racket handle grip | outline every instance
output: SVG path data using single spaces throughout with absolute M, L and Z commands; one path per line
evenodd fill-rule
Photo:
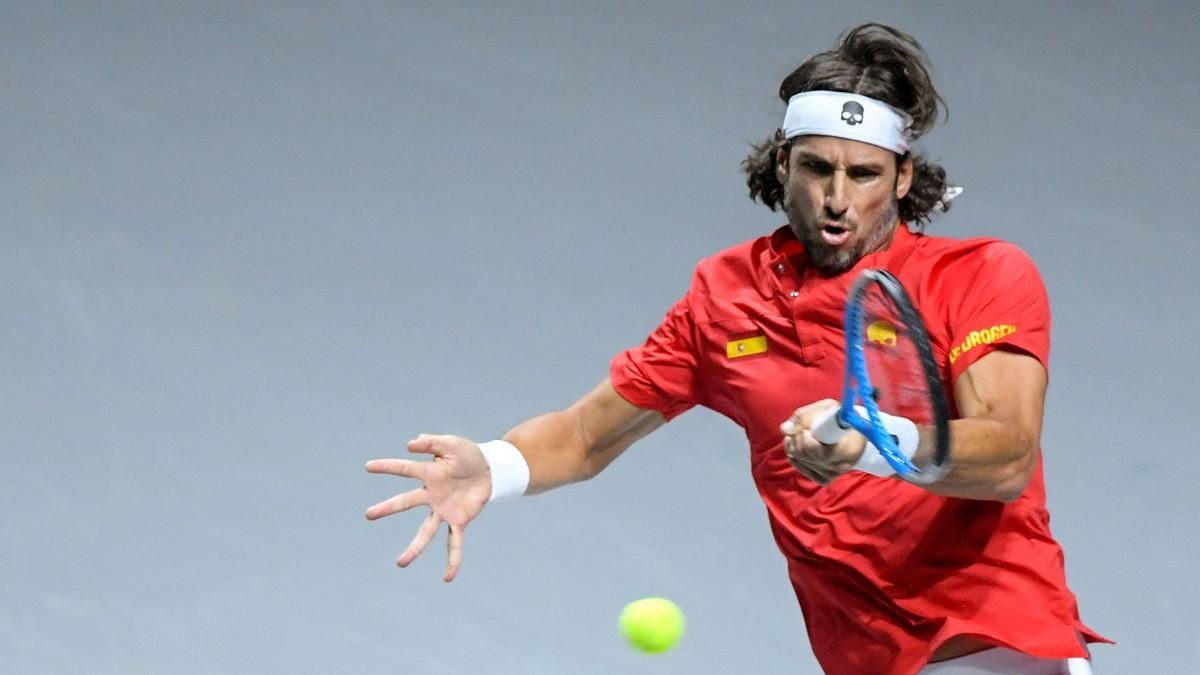
M 851 430 L 841 425 L 838 419 L 838 415 L 841 410 L 840 406 L 832 406 L 818 416 L 811 427 L 811 431 L 818 442 L 828 445 L 835 444 Z

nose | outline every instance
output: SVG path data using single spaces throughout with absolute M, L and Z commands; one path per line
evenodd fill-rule
M 845 213 L 849 206 L 845 172 L 837 169 L 831 175 L 827 184 L 824 205 L 828 213 L 835 217 L 839 217 Z

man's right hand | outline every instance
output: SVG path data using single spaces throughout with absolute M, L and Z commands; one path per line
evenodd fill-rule
M 421 487 L 402 493 L 368 508 L 366 514 L 367 520 L 374 520 L 422 505 L 430 506 L 431 512 L 421 525 L 409 546 L 397 559 L 397 566 L 406 567 L 424 551 L 443 522 L 449 525 L 448 561 L 444 576 L 446 583 L 454 579 L 461 564 L 463 537 L 466 526 L 481 512 L 490 496 L 492 487 L 489 466 L 478 445 L 470 440 L 456 436 L 422 434 L 407 444 L 409 452 L 432 454 L 434 459 L 428 462 L 400 459 L 376 459 L 366 463 L 367 472 L 397 475 L 422 481 Z

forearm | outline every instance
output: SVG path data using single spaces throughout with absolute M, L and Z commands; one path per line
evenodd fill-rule
M 592 478 L 635 442 L 663 424 L 665 420 L 657 413 L 637 408 L 618 396 L 606 379 L 589 394 L 566 410 L 542 415 L 525 421 L 506 434 L 504 438 L 520 450 L 530 468 L 530 482 L 525 494 L 532 495 L 564 485 Z
M 1018 497 L 1033 474 L 1039 453 L 1038 441 L 1019 424 L 995 418 L 966 418 L 951 421 L 949 426 L 951 443 L 950 454 L 951 468 L 939 481 L 926 487 L 932 492 L 945 496 L 1010 502 Z M 919 446 L 914 460 L 920 465 L 926 464 L 933 455 L 932 429 L 921 426 Z
M 505 435 L 503 439 L 518 447 L 530 467 L 530 482 L 525 494 L 535 494 L 592 477 L 597 470 L 589 466 L 586 442 L 581 437 L 576 424 L 566 410 L 537 416 L 522 423 Z

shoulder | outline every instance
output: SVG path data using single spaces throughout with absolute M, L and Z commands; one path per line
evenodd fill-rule
M 995 263 L 999 262 L 1022 263 L 1032 264 L 1032 260 L 1026 252 L 1015 244 L 998 238 L 983 237 L 960 239 L 941 236 L 920 235 L 916 255 L 936 265 L 958 264 L 962 265 Z
M 761 271 L 774 255 L 771 246 L 771 235 L 755 238 L 730 246 L 702 259 L 696 264 L 693 275 L 691 292 L 703 294 L 722 294 L 733 289 L 754 286 L 761 277 Z
M 1023 280 L 1041 284 L 1040 275 L 1034 262 L 1028 253 L 1015 244 L 996 238 L 983 238 L 957 239 L 946 237 L 922 235 L 914 257 L 921 262 L 920 267 L 928 281 L 945 285 L 947 290 L 956 289 L 964 290 L 990 284 L 1015 284 Z
M 935 323 L 942 325 L 956 349 L 971 349 L 958 342 L 970 339 L 971 330 L 990 337 L 981 341 L 988 342 L 995 339 L 996 331 L 1020 328 L 1021 336 L 1005 338 L 1005 342 L 1018 345 L 1045 361 L 1048 346 L 1043 337 L 1050 321 L 1050 303 L 1044 283 L 1031 257 L 1016 244 L 995 238 L 981 238 L 958 240 L 941 237 L 929 237 L 914 254 L 914 261 L 921 261 L 911 269 L 913 287 L 917 289 L 915 301 Z

